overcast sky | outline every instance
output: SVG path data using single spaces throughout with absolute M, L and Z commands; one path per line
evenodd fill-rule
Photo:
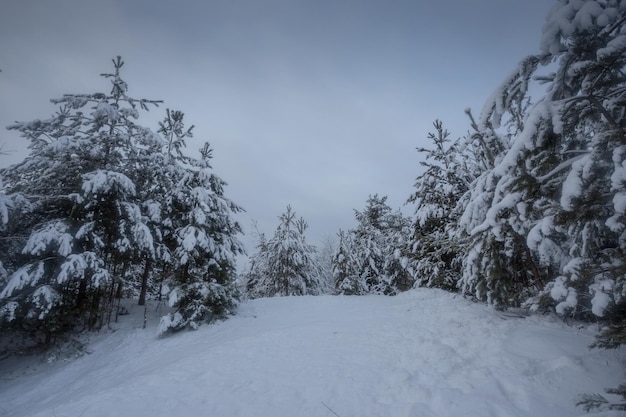
M 187 143 L 193 152 L 207 139 L 214 146 L 214 171 L 229 183 L 226 195 L 247 210 L 238 218 L 248 235 L 244 239 L 249 254 L 254 252 L 252 220 L 257 220 L 260 230 L 271 236 L 287 203 L 309 223 L 309 240 L 316 245 L 326 236 L 354 226 L 353 209 L 362 209 L 369 194 L 388 195 L 390 205 L 412 214 L 412 207 L 402 207 L 420 170 L 416 146 L 422 146 L 435 118 L 441 118 L 454 137 L 461 136 L 469 129 L 464 109 L 469 107 L 478 114 L 486 98 L 524 56 L 538 52 L 542 26 L 553 2 L 549 0 L 366 0 L 206 0 L 184 1 L 114 0 L 3 0 L 0 7 L 0 125 L 50 116 L 56 109 L 48 100 L 66 93 L 87 93 L 109 90 L 109 83 L 98 75 L 112 70 L 111 59 L 120 54 L 126 62 L 123 73 L 132 97 L 165 100 L 164 106 L 145 115 L 139 122 L 154 129 L 167 107 L 185 112 L 187 123 L 195 125 L 195 138 Z M 0 132 L 0 144 L 12 154 L 0 157 L 0 168 L 21 160 L 26 156 L 25 142 L 13 131 Z

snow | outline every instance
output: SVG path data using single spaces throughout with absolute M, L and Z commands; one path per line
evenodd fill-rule
M 604 27 L 614 22 L 619 15 L 619 11 L 613 7 L 607 7 L 606 2 L 595 0 L 569 0 L 571 1 L 560 0 L 553 8 L 548 16 L 546 25 L 544 26 L 541 47 L 543 51 L 553 54 L 557 54 L 561 49 L 561 37 L 566 38 L 571 36 L 576 32 L 583 32 L 590 29 L 595 25 Z M 620 9 L 625 7 L 623 2 L 619 5 Z
M 4 192 L 3 193 L 4 188 L 2 178 L 0 175 L 0 225 L 5 225 L 8 221 L 8 208 L 12 206 L 10 198 L 6 196 Z
M 51 244 L 56 243 L 58 244 L 58 252 L 61 256 L 65 256 L 71 252 L 71 244 L 72 236 L 67 233 L 68 227 L 63 221 L 55 221 L 45 225 L 39 230 L 33 233 L 29 238 L 22 252 L 23 254 L 40 255 L 48 250 Z
M 335 416 L 498 416 L 567 416 L 586 415 L 574 405 L 581 393 L 603 392 L 606 386 L 617 386 L 623 379 L 623 351 L 588 350 L 597 329 L 580 325 L 570 327 L 551 317 L 506 317 L 489 308 L 439 290 L 417 289 L 394 297 L 366 296 L 281 297 L 243 302 L 237 315 L 221 323 L 162 338 L 154 337 L 165 306 L 152 303 L 148 312 L 148 327 L 143 329 L 144 309 L 127 301 L 131 315 L 121 317 L 114 330 L 94 335 L 87 354 L 69 361 L 31 362 L 27 373 L 17 366 L 20 358 L 12 357 L 0 361 L 0 413 L 8 417 L 79 416 L 87 417 L 122 416 Z
M 571 169 L 562 186 L 562 194 L 560 199 L 560 203 L 564 210 L 571 211 L 575 209 L 574 200 L 582 194 L 583 186 L 583 179 L 588 165 L 591 161 L 589 154 L 585 154 L 582 158 L 577 160 L 572 164 Z
M 122 173 L 104 170 L 96 170 L 98 171 L 88 173 L 84 175 L 84 182 L 82 186 L 83 191 L 87 194 L 106 194 L 110 193 L 114 190 L 119 190 L 120 193 L 127 195 L 135 195 L 135 186 L 131 179 Z
M 608 293 L 612 291 L 614 286 L 614 280 L 610 279 L 604 279 L 591 285 L 590 288 L 593 294 L 593 297 L 591 301 L 592 307 L 592 311 L 595 315 L 599 317 L 603 317 L 605 312 L 611 301 L 611 298 Z

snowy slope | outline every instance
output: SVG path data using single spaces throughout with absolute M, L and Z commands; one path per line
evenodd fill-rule
M 361 417 L 366 416 L 535 416 L 568 417 L 585 414 L 573 405 L 579 393 L 598 392 L 624 381 L 624 353 L 587 349 L 593 338 L 592 327 L 568 326 L 546 317 L 503 318 L 489 308 L 437 290 L 420 289 L 394 297 L 374 296 L 350 297 L 293 297 L 253 300 L 242 304 L 238 315 L 222 323 L 160 339 L 155 339 L 156 312 L 151 312 L 148 329 L 141 329 L 142 314 L 123 316 L 118 331 L 96 336 L 89 353 L 71 362 L 46 365 L 28 374 L 8 374 L 8 359 L 0 362 L 0 415 L 73 417 L 118 416 L 261 416 Z

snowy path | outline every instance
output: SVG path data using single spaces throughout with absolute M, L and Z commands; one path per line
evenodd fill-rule
M 93 353 L 68 364 L 25 376 L 8 378 L 0 372 L 0 416 L 94 417 L 99 416 L 277 416 L 345 417 L 382 416 L 499 416 L 572 416 L 585 414 L 573 405 L 579 393 L 600 391 L 623 382 L 622 353 L 586 349 L 594 339 L 591 329 L 570 327 L 543 317 L 502 320 L 490 309 L 437 290 L 417 290 L 394 297 L 296 297 L 255 300 L 242 304 L 239 315 L 219 324 L 155 341 L 154 330 L 134 328 L 140 317 L 127 317 L 120 331 L 102 336 L 92 347 Z

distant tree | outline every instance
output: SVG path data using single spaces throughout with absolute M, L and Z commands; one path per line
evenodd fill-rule
M 344 295 L 360 295 L 368 293 L 368 287 L 366 282 L 362 278 L 360 274 L 360 268 L 358 260 L 355 258 L 355 254 L 353 238 L 353 234 L 350 232 L 339 231 L 339 242 L 333 260 L 333 273 L 335 292 Z
M 269 288 L 263 286 L 269 282 L 265 279 L 268 273 L 268 257 L 269 253 L 267 240 L 264 234 L 258 231 L 258 243 L 256 247 L 256 251 L 250 258 L 248 270 L 244 276 L 246 284 L 246 293 L 249 298 L 257 298 L 262 297 L 269 292 Z
M 386 203 L 387 197 L 381 197 L 375 195 L 368 198 L 366 207 L 362 212 L 354 210 L 358 224 L 356 228 L 341 236 L 338 250 L 334 258 L 334 271 L 336 292 L 347 294 L 373 293 L 392 295 L 410 288 L 413 284 L 412 274 L 408 268 L 408 260 L 405 253 L 409 232 L 409 221 L 399 213 L 393 213 Z
M 392 295 L 409 290 L 415 285 L 415 272 L 410 261 L 410 254 L 409 249 L 410 245 L 411 225 L 410 219 L 404 216 L 399 211 L 390 213 L 387 222 L 387 230 L 385 234 L 384 243 L 386 250 L 385 260 L 383 265 L 383 269 L 389 280 L 389 287 L 386 293 Z
M 316 295 L 320 293 L 320 285 L 315 256 L 316 250 L 314 246 L 307 243 L 304 234 L 308 226 L 303 218 L 296 218 L 291 206 L 287 206 L 287 211 L 279 217 L 280 223 L 273 236 L 267 243 L 259 247 L 260 252 L 252 258 L 258 262 L 261 261 L 265 267 L 263 272 L 259 264 L 256 274 L 249 277 L 253 280 L 248 282 L 249 293 L 255 296 L 262 297 L 301 295 Z
M 318 268 L 318 273 L 320 285 L 320 292 L 327 294 L 334 292 L 333 264 L 333 258 L 337 249 L 337 242 L 333 235 L 328 235 L 323 240 L 317 253 L 316 260 L 316 264 Z

